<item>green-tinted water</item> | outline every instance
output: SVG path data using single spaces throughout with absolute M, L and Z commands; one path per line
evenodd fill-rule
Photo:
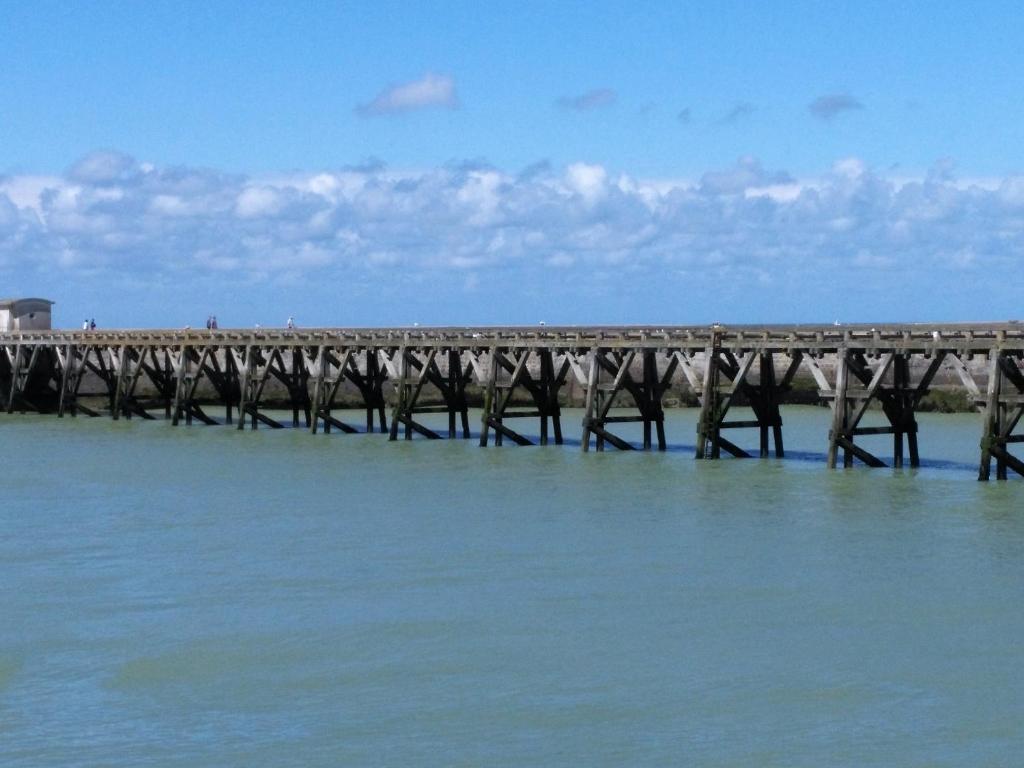
M 828 412 L 790 407 L 784 412 L 789 460 L 695 462 L 692 457 L 694 411 L 670 413 L 670 452 L 581 454 L 577 447 L 479 449 L 473 441 L 388 443 L 383 436 L 309 435 L 299 430 L 238 432 L 225 428 L 27 416 L 0 418 L 0 580 L 0 765 L 328 766 L 377 765 L 1012 766 L 1024 751 L 1024 482 L 976 483 L 978 419 L 970 416 L 921 416 L 924 469 L 826 471 L 822 454 Z M 578 435 L 578 413 L 566 416 L 567 434 Z

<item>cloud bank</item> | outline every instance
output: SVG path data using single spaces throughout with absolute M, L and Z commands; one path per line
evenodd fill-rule
M 357 114 L 366 117 L 371 117 L 401 113 L 430 108 L 440 108 L 455 109 L 458 105 L 454 79 L 449 76 L 428 73 L 419 79 L 391 86 L 382 91 L 371 101 L 356 108 Z
M 87 156 L 61 177 L 0 176 L 0 279 L 13 286 L 61 276 L 77 282 L 101 284 L 174 282 L 271 285 L 337 281 L 348 286 L 387 284 L 396 273 L 429 283 L 453 279 L 470 287 L 504 276 L 520 276 L 522 289 L 556 298 L 562 290 L 648 292 L 650 280 L 684 289 L 693 275 L 740 285 L 785 286 L 811 295 L 839 274 L 860 273 L 891 287 L 900 274 L 926 275 L 931 285 L 953 289 L 1020 267 L 1024 253 L 1024 177 L 958 182 L 946 164 L 919 178 L 893 179 L 874 172 L 856 159 L 843 160 L 818 178 L 799 179 L 749 158 L 690 180 L 641 179 L 583 162 L 556 169 L 542 164 L 518 174 L 474 163 L 408 172 L 378 165 L 269 177 L 246 176 L 188 167 L 152 167 L 115 152 Z

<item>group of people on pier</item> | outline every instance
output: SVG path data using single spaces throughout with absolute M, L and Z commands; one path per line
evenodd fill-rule
M 206 330 L 215 330 L 219 328 L 218 321 L 216 315 L 209 315 L 206 322 Z M 294 329 L 295 325 L 294 318 L 290 315 L 287 319 L 286 324 L 287 329 Z M 259 329 L 262 328 L 261 324 L 256 323 L 254 328 Z

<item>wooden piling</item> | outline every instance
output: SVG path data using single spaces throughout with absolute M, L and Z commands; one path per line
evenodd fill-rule
M 848 404 L 847 399 L 848 377 L 848 352 L 844 346 L 837 351 L 836 380 L 835 392 L 832 404 L 833 412 L 831 426 L 828 437 L 827 465 L 829 469 L 835 469 L 837 465 L 838 451 L 846 427 Z

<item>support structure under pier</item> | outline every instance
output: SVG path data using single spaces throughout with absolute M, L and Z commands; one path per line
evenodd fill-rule
M 273 429 L 281 429 L 284 425 L 260 411 L 260 404 L 273 367 L 284 368 L 280 350 L 272 348 L 268 349 L 255 345 L 249 345 L 241 349 L 231 349 L 232 363 L 236 372 L 240 394 L 239 398 L 237 430 L 243 430 L 247 417 L 250 422 L 250 428 L 255 431 L 261 422 Z
M 43 414 L 59 411 L 61 375 L 59 368 L 57 347 L 51 346 L 13 344 L 0 347 L 0 404 L 7 413 L 30 411 Z
M 571 366 L 570 352 L 565 351 L 530 347 L 524 348 L 494 348 L 490 350 L 481 423 L 480 446 L 488 446 L 490 433 L 494 431 L 494 445 L 501 446 L 505 437 L 518 445 L 534 445 L 533 441 L 510 427 L 506 422 L 512 419 L 539 418 L 539 445 L 547 445 L 550 439 L 549 424 L 556 445 L 561 445 L 563 441 L 559 395 Z M 514 404 L 517 395 L 524 392 L 528 395 L 533 410 L 515 409 Z M 532 361 L 535 374 L 529 370 Z
M 325 346 L 321 346 L 311 352 L 306 351 L 306 364 L 309 371 L 312 390 L 311 403 L 311 416 L 309 428 L 314 435 L 318 430 L 320 423 L 323 422 L 324 432 L 328 434 L 333 426 L 346 433 L 355 433 L 357 429 L 332 416 L 332 408 L 339 389 L 345 380 L 346 372 L 352 361 L 352 351 L 347 349 L 339 351 L 333 350 Z
M 136 396 L 137 388 L 144 374 L 148 375 L 154 386 L 159 386 L 147 371 L 152 371 L 152 366 L 146 364 L 145 358 L 147 354 L 156 355 L 154 350 L 139 349 L 126 345 L 122 345 L 115 351 L 111 350 L 114 374 L 114 396 L 111 416 L 116 420 L 122 415 L 130 419 L 134 414 L 148 420 L 154 419 L 142 405 Z
M 833 415 L 828 444 L 827 463 L 830 468 L 836 468 L 840 449 L 843 454 L 843 467 L 850 467 L 856 459 L 871 467 L 885 467 L 887 463 L 855 441 L 858 437 L 892 435 L 892 467 L 899 468 L 905 464 L 905 447 L 909 452 L 910 467 L 919 467 L 920 461 L 917 434 L 916 410 L 948 354 L 942 350 L 930 355 L 930 361 L 916 384 L 911 379 L 909 354 L 899 352 L 874 353 L 870 359 L 864 350 L 845 347 L 838 350 L 834 391 L 821 393 L 832 400 Z M 888 424 L 884 426 L 860 426 L 873 404 L 878 404 Z
M 930 390 L 940 387 L 945 393 L 930 405 L 949 403 L 957 389 L 982 413 L 979 478 L 1024 474 L 1024 462 L 1013 453 L 1024 414 L 1024 325 L 1012 323 L 927 325 L 597 327 L 207 330 L 163 331 L 17 331 L 0 333 L 0 411 L 154 419 L 160 407 L 169 422 L 283 427 L 288 423 L 272 409 L 291 410 L 291 426 L 316 431 L 361 432 L 337 416 L 358 389 L 368 430 L 440 438 L 446 431 L 424 415 L 445 414 L 448 437 L 469 437 L 468 394 L 476 385 L 483 393 L 481 444 L 563 442 L 562 409 L 573 390 L 584 395 L 581 448 L 667 448 L 663 401 L 671 385 L 685 381 L 699 403 L 696 455 L 701 458 L 784 455 L 781 408 L 799 390 L 803 402 L 819 398 L 833 405 L 824 464 L 912 467 L 922 464 L 917 414 Z M 632 442 L 619 426 L 627 422 L 640 423 L 643 436 Z M 732 437 L 733 430 L 755 430 L 756 447 Z M 515 424 L 538 418 L 539 439 Z M 390 423 L 384 391 L 388 381 L 395 387 Z M 741 407 L 751 409 L 752 417 L 736 415 Z M 875 447 L 883 437 L 892 449 Z
M 664 427 L 663 396 L 671 381 L 678 362 L 676 358 L 670 358 L 665 371 L 660 373 L 657 364 L 658 350 L 649 348 L 621 350 L 596 348 L 589 354 L 585 411 L 583 422 L 582 451 L 589 451 L 591 435 L 595 438 L 595 449 L 603 452 L 606 442 L 619 450 L 633 450 L 634 446 L 610 430 L 608 424 L 638 422 L 643 424 L 643 450 L 651 449 L 655 432 L 659 450 L 665 450 L 667 445 Z M 638 413 L 634 415 L 612 415 L 611 411 L 621 393 L 629 394 Z M 639 378 L 635 378 L 631 370 L 636 362 L 640 368 Z M 603 383 L 602 376 L 611 376 L 611 382 Z
M 994 349 L 989 355 L 989 371 L 987 393 L 983 415 L 983 432 L 981 440 L 981 460 L 979 470 L 979 480 L 990 480 L 992 459 L 996 461 L 996 478 L 1006 481 L 1008 468 L 1024 477 L 1024 461 L 1010 453 L 1010 446 L 1017 443 L 1024 443 L 1024 434 L 1014 434 L 1024 415 L 1024 375 L 1020 369 L 1021 352 L 1011 354 Z
M 396 398 L 389 435 L 391 440 L 396 440 L 401 426 L 406 440 L 411 439 L 414 432 L 430 439 L 440 439 L 441 435 L 414 418 L 419 414 L 446 413 L 448 417 L 448 439 L 455 439 L 461 424 L 462 437 L 467 440 L 470 435 L 466 387 L 471 381 L 474 368 L 472 360 L 463 365 L 462 352 L 457 348 L 430 348 L 420 351 L 404 346 L 385 358 L 385 364 L 396 388 Z M 420 404 L 420 399 L 428 383 L 435 389 L 443 401 L 441 405 Z M 447 362 L 444 374 L 438 363 L 439 355 Z M 475 353 L 470 350 L 465 353 L 470 357 Z
M 784 393 L 788 391 L 804 357 L 802 351 L 790 351 L 791 360 L 780 382 L 776 380 L 775 357 L 772 350 L 754 347 L 742 353 L 712 345 L 703 352 L 703 375 L 698 377 L 696 356 L 683 351 L 676 353 L 692 386 L 700 393 L 700 415 L 698 419 L 696 457 L 700 459 L 719 459 L 723 450 L 737 458 L 749 458 L 752 454 L 723 436 L 723 430 L 753 428 L 759 431 L 759 456 L 768 457 L 773 447 L 776 459 L 785 456 L 780 405 Z M 754 419 L 726 420 L 730 408 L 742 400 L 753 411 Z M 750 375 L 755 369 L 756 362 L 757 380 L 751 382 Z

